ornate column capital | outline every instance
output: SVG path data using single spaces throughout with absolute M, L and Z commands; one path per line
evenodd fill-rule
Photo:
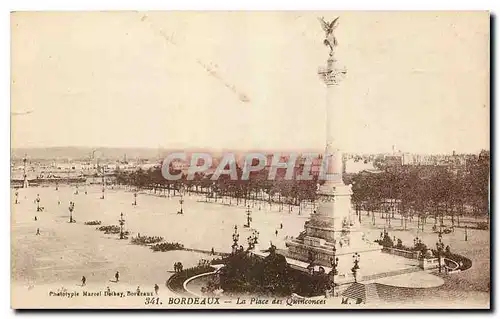
M 327 66 L 318 68 L 318 74 L 328 87 L 329 86 L 337 85 L 347 76 L 347 69 L 342 67 L 337 67 L 335 64 L 336 60 L 330 58 L 327 62 Z

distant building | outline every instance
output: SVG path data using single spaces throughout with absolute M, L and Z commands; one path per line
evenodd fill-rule
M 398 166 L 402 166 L 403 164 L 403 155 L 401 154 L 395 154 L 391 155 L 385 155 L 384 158 L 385 164 L 390 167 Z

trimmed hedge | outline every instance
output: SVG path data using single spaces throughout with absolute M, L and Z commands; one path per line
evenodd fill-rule
M 164 240 L 164 238 L 159 236 L 142 236 L 138 237 L 139 236 L 131 238 L 131 242 L 132 244 L 141 245 L 146 245 L 155 244 L 160 242 Z
M 208 266 L 195 266 L 197 267 L 188 268 L 176 273 L 169 278 L 167 282 L 167 287 L 172 291 L 178 293 L 187 293 L 184 289 L 183 284 L 188 278 L 201 274 L 214 271 L 215 268 Z
M 88 221 L 83 224 L 88 225 L 93 225 L 93 226 L 97 225 L 101 225 L 101 221 L 97 220 L 92 220 L 94 221 Z
M 184 248 L 184 246 L 182 244 L 178 243 L 173 243 L 167 242 L 165 243 L 161 243 L 150 246 L 153 251 L 159 251 L 163 252 L 177 250 L 183 250 Z

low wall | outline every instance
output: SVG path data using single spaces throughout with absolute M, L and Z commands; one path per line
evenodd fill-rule
M 410 259 L 418 259 L 419 252 L 417 251 L 410 251 L 393 248 L 385 247 L 382 249 L 382 253 L 383 252 L 399 256 L 404 257 Z
M 201 290 L 200 292 L 196 292 L 189 289 L 188 286 L 188 285 L 191 281 L 199 279 L 205 277 L 209 276 L 213 276 L 219 269 L 217 269 L 211 272 L 199 274 L 189 278 L 188 279 L 184 281 L 183 286 L 184 290 L 188 293 L 194 296 L 199 297 L 205 297 L 201 294 Z
M 425 270 L 429 269 L 438 268 L 439 266 L 439 258 L 427 258 L 425 259 L 421 259 L 419 262 L 420 267 Z M 441 256 L 441 265 L 444 266 L 443 259 Z

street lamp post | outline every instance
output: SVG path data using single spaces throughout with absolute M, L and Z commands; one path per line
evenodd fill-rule
M 258 244 L 258 240 L 259 232 L 255 230 L 254 230 L 251 236 L 248 237 L 248 242 L 249 248 L 250 250 L 255 248 L 256 244 Z
M 235 230 L 233 234 L 232 235 L 233 242 L 232 249 L 232 253 L 234 254 L 236 253 L 238 249 L 238 245 L 239 235 L 237 229 L 237 225 L 235 225 L 234 230 Z
M 134 201 L 133 205 L 136 206 L 137 204 L 137 200 L 136 202 L 137 198 L 137 191 L 135 191 L 134 194 Z
M 339 260 L 337 256 L 336 258 L 336 242 L 334 239 L 333 246 L 333 255 L 330 259 L 330 263 L 332 267 L 331 275 L 332 289 L 333 296 L 335 296 L 335 277 L 338 273 L 337 268 L 338 268 Z
M 102 172 L 102 194 L 101 199 L 104 199 L 105 197 L 105 179 L 104 177 L 105 171 L 103 166 L 101 170 Z M 99 164 L 97 164 L 98 165 L 97 167 L 98 172 L 99 170 Z
M 468 241 L 468 238 L 467 225 L 465 225 L 465 241 Z
M 120 226 L 120 239 L 124 239 L 124 236 L 123 227 L 125 223 L 125 221 L 123 217 L 123 213 L 121 213 L 120 216 L 119 224 Z
M 386 219 L 388 226 L 389 229 L 391 229 L 391 220 L 392 218 L 391 213 L 392 212 L 388 211 L 386 213 Z
M 72 215 L 72 211 L 73 213 L 75 203 L 71 201 L 70 201 L 68 209 L 69 209 L 70 214 L 69 219 L 69 223 L 74 223 L 73 217 Z
M 183 214 L 183 207 L 184 199 L 183 201 L 183 196 L 181 193 L 179 202 L 180 204 L 180 209 L 179 214 Z
M 250 227 L 252 218 L 251 217 L 251 212 L 250 207 L 248 204 L 246 212 L 247 214 L 247 223 L 246 223 L 245 227 L 249 228 Z
M 36 202 L 37 204 L 37 212 L 41 211 L 40 210 L 40 205 L 39 207 L 40 199 L 39 194 L 37 194 Z
M 19 193 L 16 189 L 15 196 L 15 204 L 18 204 L 19 203 L 18 200 Z
M 353 274 L 355 283 L 357 282 L 357 276 L 358 270 L 361 268 L 359 267 L 360 255 L 357 253 L 356 252 L 353 256 L 353 259 L 354 265 L 351 270 Z
M 441 273 L 442 264 L 441 262 L 441 258 L 444 247 L 444 245 L 442 242 L 442 234 L 441 229 L 438 234 L 438 241 L 436 244 L 437 251 L 438 253 L 438 257 L 439 273 Z

